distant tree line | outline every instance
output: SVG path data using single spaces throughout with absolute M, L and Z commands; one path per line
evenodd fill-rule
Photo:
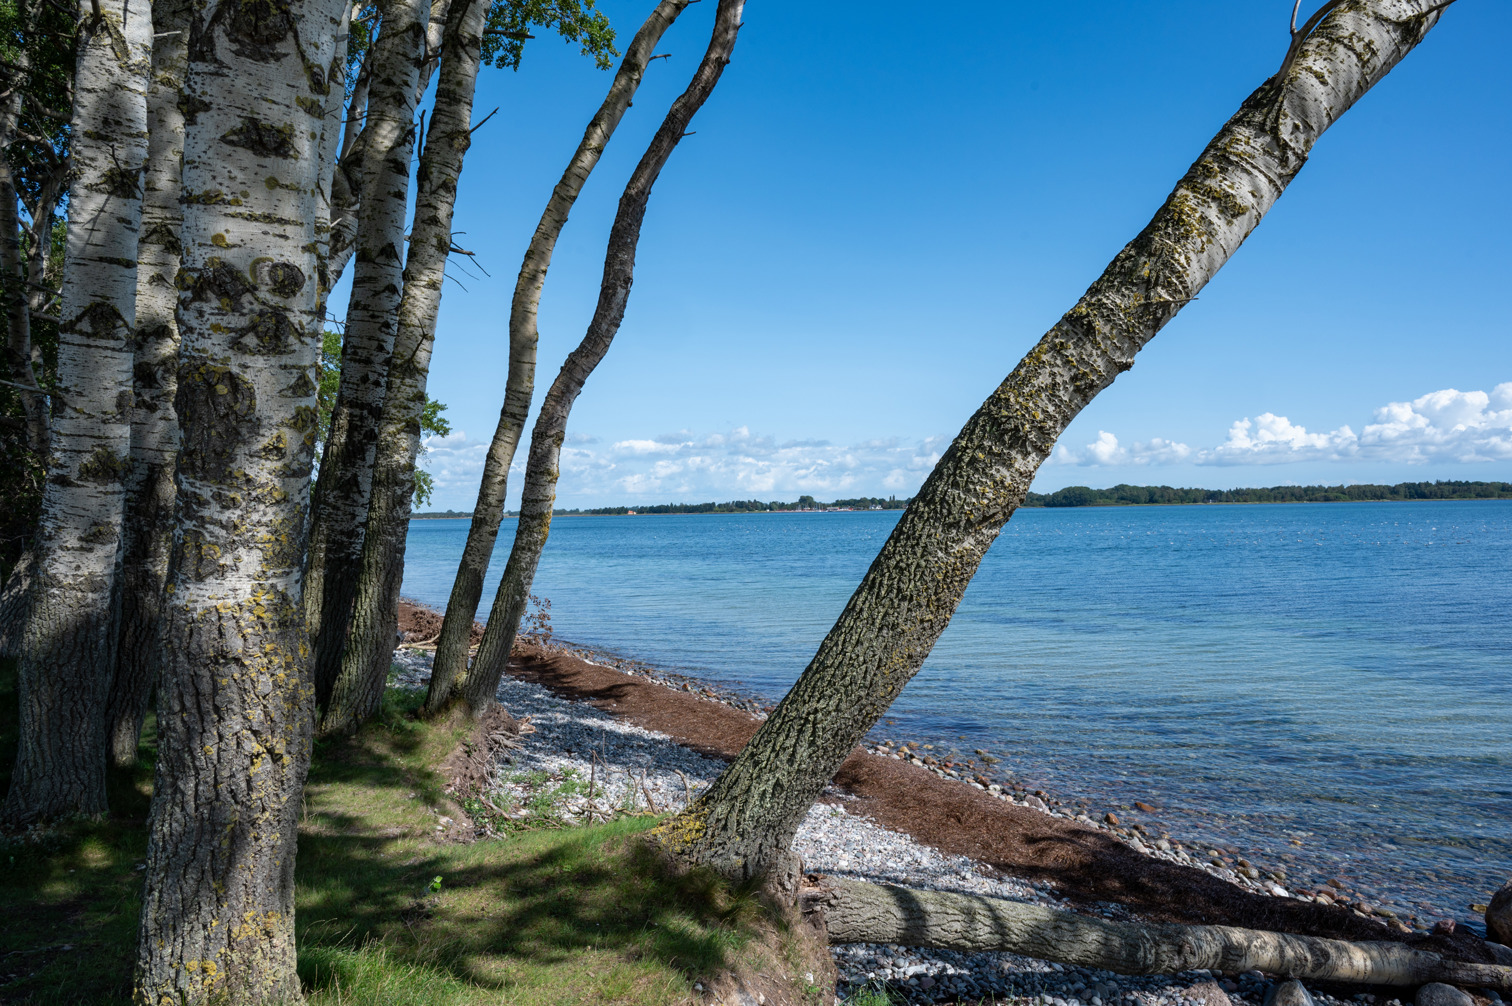
M 1074 485 L 1049 494 L 1029 493 L 1023 507 L 1063 507 L 1227 503 L 1328 502 L 1494 499 L 1512 498 L 1512 483 L 1471 481 L 1404 482 L 1392 486 L 1372 484 L 1325 486 L 1282 486 L 1220 490 L 1120 484 L 1104 490 Z
M 1476 481 L 1405 482 L 1394 485 L 1281 486 L 1222 490 L 1120 484 L 1106 489 L 1072 486 L 1047 494 L 1029 492 L 1022 507 L 1068 507 L 1236 503 L 1335 502 L 1494 499 L 1512 499 L 1512 483 Z M 555 510 L 554 515 L 701 514 L 777 512 L 837 508 L 903 510 L 913 498 L 862 497 L 822 503 L 807 495 L 794 502 L 742 500 L 690 504 L 686 503 Z M 449 510 L 414 514 L 417 519 L 470 518 L 472 513 Z

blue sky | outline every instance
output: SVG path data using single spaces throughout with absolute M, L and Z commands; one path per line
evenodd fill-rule
M 734 62 L 661 177 L 650 203 L 626 322 L 573 413 L 559 496 L 562 505 L 912 493 L 962 422 L 1147 220 L 1212 134 L 1283 58 L 1290 7 L 1283 1 L 951 5 L 750 0 Z M 1214 486 L 1448 478 L 1512 479 L 1512 343 L 1506 296 L 1512 271 L 1512 59 L 1512 4 L 1460 0 L 1416 51 L 1321 140 L 1293 187 L 1219 276 L 1071 426 L 1035 488 L 1132 482 Z M 611 79 L 567 45 L 545 34 L 528 47 L 520 72 L 484 71 L 476 117 L 501 109 L 476 136 L 463 177 L 456 225 L 489 274 L 447 287 L 431 381 L 457 432 L 431 445 L 437 509 L 469 509 L 505 384 L 508 301 L 523 250 L 549 192 Z M 686 84 L 707 40 L 714 3 L 694 5 L 663 41 L 646 83 L 574 212 L 551 269 L 542 304 L 538 400 L 594 309 L 606 235 L 621 188 L 670 101 Z M 652 3 L 602 0 L 600 5 L 627 40 Z

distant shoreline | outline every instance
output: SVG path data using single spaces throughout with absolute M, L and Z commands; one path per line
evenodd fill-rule
M 1103 490 L 1074 485 L 1049 494 L 1030 493 L 1022 506 L 1028 508 L 1056 508 L 1294 503 L 1466 501 L 1512 498 L 1512 482 L 1440 482 L 1391 485 L 1287 486 L 1226 490 L 1120 485 Z M 826 504 L 805 496 L 796 502 L 733 501 L 725 503 L 669 504 L 554 510 L 554 516 L 649 516 L 678 515 L 867 512 L 902 510 L 911 500 L 868 498 L 839 500 Z M 473 514 L 449 511 L 412 514 L 414 520 L 471 519 Z M 517 517 L 516 511 L 504 516 Z

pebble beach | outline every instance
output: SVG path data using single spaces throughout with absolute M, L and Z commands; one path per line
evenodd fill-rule
M 679 810 L 714 780 L 725 764 L 687 749 L 667 736 L 620 720 L 589 704 L 559 698 L 542 686 L 506 676 L 497 692 L 500 704 L 530 727 L 497 765 L 487 798 L 494 807 L 523 814 L 546 799 L 564 823 L 584 823 L 619 812 L 669 813 Z M 885 991 L 914 1003 L 1019 1001 L 1054 1006 L 1215 1006 L 1262 1003 L 1273 985 L 1259 972 L 1224 977 L 1201 970 L 1166 976 L 1134 977 L 1043 962 L 1002 953 L 974 954 L 858 943 L 831 948 L 840 979 L 837 991 L 843 1003 L 868 990 Z M 832 790 L 811 809 L 794 842 L 806 871 L 875 882 L 982 895 L 1066 909 L 1051 885 L 1003 875 L 964 856 L 948 855 L 846 811 L 841 792 Z M 1274 897 L 1310 897 L 1290 892 L 1275 879 L 1234 869 L 1217 856 L 1209 861 L 1167 838 L 1151 838 L 1113 822 L 1095 822 L 1082 815 L 1080 821 L 1117 833 L 1140 853 L 1200 868 Z M 1016 795 L 995 784 L 975 781 L 961 768 L 940 763 L 914 745 L 880 743 L 873 752 L 922 764 L 944 778 L 953 778 L 1046 813 L 1058 813 L 1035 794 Z M 429 682 L 431 654 L 425 650 L 402 648 L 395 652 L 391 687 L 418 688 Z M 657 676 L 653 669 L 638 665 L 617 669 L 660 679 L 659 683 L 679 690 L 710 689 L 690 679 Z M 1122 906 L 1106 903 L 1077 906 L 1109 918 L 1130 917 Z M 1399 1006 L 1397 1000 L 1356 993 L 1351 1001 Z M 1311 990 L 1319 1003 L 1341 1002 L 1317 990 Z M 749 699 L 730 697 L 750 712 Z

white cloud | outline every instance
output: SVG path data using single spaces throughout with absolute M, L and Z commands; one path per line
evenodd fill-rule
M 1188 445 L 1158 437 L 1146 442 L 1135 442 L 1127 448 L 1121 445 L 1117 437 L 1106 431 L 1099 431 L 1097 440 L 1078 451 L 1062 446 L 1056 447 L 1055 460 L 1060 463 L 1090 466 L 1119 466 L 1175 463 L 1188 459 L 1193 452 Z
M 1188 462 L 1214 466 L 1278 464 L 1305 461 L 1371 461 L 1406 464 L 1437 463 L 1466 463 L 1512 460 L 1512 382 L 1497 385 L 1491 392 L 1447 389 L 1430 393 L 1409 402 L 1393 402 L 1375 410 L 1374 420 L 1357 435 L 1349 424 L 1327 432 L 1312 432 L 1287 417 L 1268 412 L 1237 420 L 1230 426 L 1226 439 L 1210 449 L 1194 450 L 1183 444 L 1159 438 L 1124 448 L 1114 434 L 1100 430 L 1096 441 L 1081 449 L 1059 446 L 1054 456 L 1057 463 L 1107 467 Z
M 663 501 L 746 498 L 789 498 L 805 493 L 835 496 L 914 491 L 937 461 L 948 440 L 934 437 L 919 441 L 873 440 L 843 447 L 820 440 L 778 442 L 744 427 L 701 436 L 684 431 L 672 435 L 618 440 L 606 446 L 591 437 L 570 437 L 561 452 L 559 496 L 633 500 L 653 496 Z M 476 487 L 487 445 L 471 442 L 460 432 L 445 438 L 431 438 L 425 465 L 435 476 L 438 491 Z M 513 469 L 518 474 L 525 454 L 522 450 Z

